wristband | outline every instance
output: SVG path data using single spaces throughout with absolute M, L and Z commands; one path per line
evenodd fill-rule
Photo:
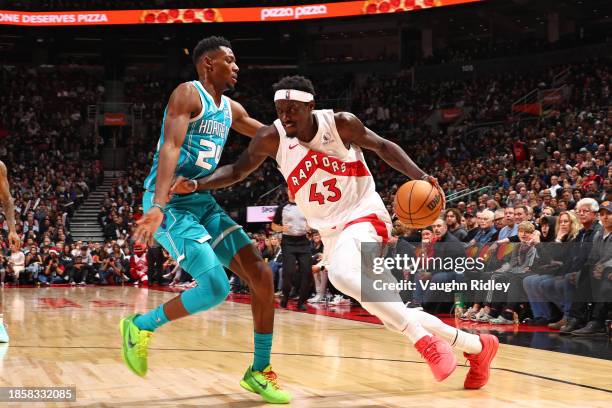
M 429 180 L 430 175 L 426 174 L 422 175 L 424 176 L 421 176 L 420 180 L 426 181 L 430 181 Z
M 191 179 L 193 180 L 189 180 L 193 182 L 194 182 L 194 190 L 193 188 L 192 193 L 197 191 L 198 189 L 198 184 L 197 180 Z
M 154 202 L 151 207 L 152 208 L 156 207 L 156 208 L 160 209 L 160 210 L 163 214 L 164 210 L 164 207 L 160 204 L 156 202 Z

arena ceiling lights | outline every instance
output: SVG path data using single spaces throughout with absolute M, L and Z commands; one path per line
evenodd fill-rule
M 24 12 L 0 10 L 0 25 L 39 26 L 64 26 L 158 24 L 188 23 L 259 22 L 291 21 L 298 20 L 344 17 L 374 14 L 400 13 L 429 8 L 479 2 L 485 0 L 362 0 L 334 3 L 325 3 L 295 6 L 266 7 L 224 8 L 136 10 L 81 11 L 69 12 Z

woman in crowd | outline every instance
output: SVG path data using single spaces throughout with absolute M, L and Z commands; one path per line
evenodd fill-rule
M 271 269 L 273 274 L 273 278 L 274 282 L 275 292 L 282 287 L 282 273 L 281 275 L 282 260 L 280 240 L 280 235 L 273 235 L 265 241 L 266 245 L 262 253 L 262 258 L 267 261 Z
M 16 246 L 11 246 L 11 254 L 8 263 L 8 270 L 9 274 L 13 277 L 15 283 L 18 284 L 20 275 L 25 268 L 25 256 L 23 252 Z M 1 277 L 2 284 L 4 284 L 4 276 Z
M 31 282 L 33 283 L 38 281 L 38 276 L 41 271 L 42 273 L 43 263 L 43 259 L 42 255 L 38 251 L 37 247 L 33 242 L 30 246 L 30 250 L 26 257 L 25 261 L 26 271 L 26 282 Z
M 569 312 L 574 291 L 574 286 L 569 284 L 567 280 L 569 276 L 568 271 L 563 266 L 565 265 L 561 265 L 554 272 L 554 279 L 550 279 L 542 281 L 537 290 L 542 296 L 542 302 L 550 302 L 556 305 L 563 313 L 563 317 L 558 322 L 550 323 L 548 327 L 554 329 L 559 329 L 566 323 Z M 555 242 L 561 244 L 560 251 L 564 252 L 567 256 L 571 256 L 571 251 L 568 246 L 575 238 L 582 226 L 574 213 L 567 211 L 563 211 L 557 219 Z

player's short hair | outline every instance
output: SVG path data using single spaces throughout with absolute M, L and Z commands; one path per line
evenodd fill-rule
M 289 89 L 302 91 L 310 93 L 315 96 L 315 91 L 314 86 L 310 80 L 303 76 L 297 75 L 292 76 L 288 76 L 281 78 L 278 82 L 273 85 L 273 89 L 275 92 L 282 89 Z
M 193 59 L 194 65 L 197 65 L 201 57 L 207 53 L 211 51 L 219 49 L 220 47 L 224 47 L 231 48 L 231 44 L 230 41 L 223 37 L 219 36 L 211 36 L 203 39 L 194 47 L 193 52 Z

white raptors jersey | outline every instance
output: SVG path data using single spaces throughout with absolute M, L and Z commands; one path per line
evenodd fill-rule
M 296 203 L 312 228 L 320 230 L 341 226 L 365 216 L 375 215 L 385 223 L 391 223 L 390 217 L 382 200 L 375 190 L 375 183 L 365 161 L 362 150 L 357 146 L 346 148 L 337 131 L 333 110 L 314 110 L 313 113 L 318 123 L 318 131 L 310 143 L 302 143 L 296 138 L 289 138 L 278 118 L 274 123 L 280 137 L 276 160 L 290 190 L 295 196 Z

